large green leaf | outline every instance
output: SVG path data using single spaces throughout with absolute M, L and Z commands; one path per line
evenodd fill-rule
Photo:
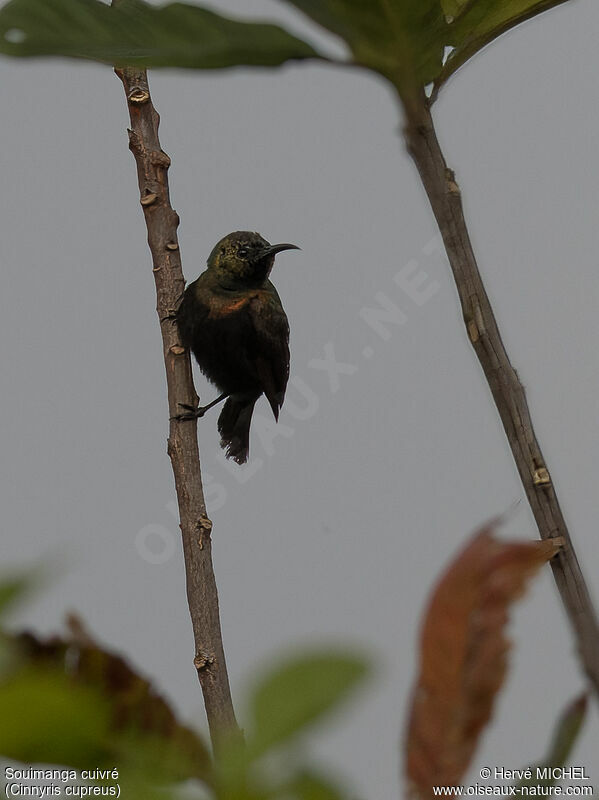
M 122 0 L 111 7 L 97 0 L 10 0 L 0 11 L 0 52 L 13 56 L 33 57 L 55 55 L 94 60 L 117 65 L 131 64 L 142 67 L 224 68 L 239 65 L 278 66 L 289 60 L 321 57 L 310 45 L 276 25 L 233 20 L 197 6 L 177 3 L 157 7 L 138 0 Z
M 309 654 L 287 662 L 277 668 L 262 681 L 254 691 L 252 698 L 253 728 L 248 738 L 248 748 L 251 754 L 260 753 L 272 746 L 283 743 L 344 700 L 366 675 L 367 667 L 363 659 L 352 654 L 326 651 Z
M 447 44 L 454 48 L 441 71 L 435 80 L 436 90 L 463 64 L 484 47 L 506 31 L 522 22 L 562 3 L 567 0 L 443 0 L 445 12 L 448 16 Z
M 140 0 L 117 0 L 111 7 L 98 0 L 10 0 L 0 11 L 0 53 L 26 57 L 55 55 L 95 60 L 118 65 L 129 64 L 145 67 L 224 68 L 238 65 L 277 66 L 294 59 L 326 59 L 307 43 L 277 25 L 233 20 L 198 6 L 178 3 L 156 7 Z M 349 45 L 354 62 L 382 74 L 397 87 L 402 95 L 415 97 L 425 85 L 434 83 L 436 92 L 451 74 L 488 43 L 513 26 L 567 0 L 284 0 L 342 39 Z M 444 64 L 445 48 L 452 49 Z
M 346 41 L 358 63 L 385 75 L 405 94 L 434 82 L 436 90 L 464 63 L 487 44 L 513 26 L 567 0 L 284 0 L 302 11 L 313 20 Z M 445 48 L 453 49 L 445 62 Z
M 442 66 L 445 20 L 439 0 L 286 0 L 323 27 L 339 36 L 347 42 L 356 61 L 360 64 L 383 74 L 397 84 L 408 86 L 419 86 L 431 82 L 439 72 Z

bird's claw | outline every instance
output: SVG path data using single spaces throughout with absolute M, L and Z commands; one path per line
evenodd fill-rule
M 228 397 L 228 393 L 223 393 L 210 403 L 205 406 L 191 406 L 187 404 L 178 403 L 178 407 L 185 409 L 185 412 L 172 417 L 173 420 L 181 421 L 198 419 L 203 417 L 208 410 L 212 408 L 223 400 Z
M 180 403 L 177 405 L 185 411 L 176 415 L 171 418 L 172 420 L 181 421 L 185 421 L 194 420 L 203 417 L 206 411 L 205 407 L 200 406 L 196 407 L 186 404 Z

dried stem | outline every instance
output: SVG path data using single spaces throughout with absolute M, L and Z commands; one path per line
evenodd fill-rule
M 239 735 L 231 698 L 221 634 L 217 591 L 211 556 L 211 522 L 207 516 L 202 484 L 196 422 L 172 419 L 180 411 L 179 404 L 197 405 L 198 399 L 194 388 L 189 353 L 182 347 L 174 316 L 185 287 L 177 238 L 178 216 L 170 204 L 167 174 L 171 159 L 161 150 L 158 136 L 159 116 L 151 102 L 146 71 L 127 68 L 115 70 L 124 85 L 130 115 L 129 146 L 136 160 L 141 203 L 147 228 L 157 294 L 157 309 L 161 329 L 167 380 L 170 424 L 168 451 L 172 463 L 178 502 L 186 571 L 187 594 L 195 641 L 195 664 L 202 690 L 213 745 L 216 749 L 222 735 Z
M 524 389 L 508 357 L 476 262 L 463 213 L 460 191 L 453 172 L 446 165 L 426 102 L 423 98 L 420 103 L 407 108 L 406 140 L 408 149 L 418 169 L 441 232 L 459 295 L 468 336 L 479 359 L 501 418 L 522 482 L 542 539 L 557 539 L 562 546 L 551 562 L 555 579 L 575 634 L 579 653 L 585 672 L 599 696 L 599 627 L 588 589 L 577 559 L 573 544 L 561 511 L 551 477 L 534 432 Z

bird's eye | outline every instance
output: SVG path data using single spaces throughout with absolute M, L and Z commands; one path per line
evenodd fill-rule
M 239 248 L 237 252 L 238 256 L 242 258 L 243 258 L 247 257 L 248 253 L 248 252 L 247 248 Z

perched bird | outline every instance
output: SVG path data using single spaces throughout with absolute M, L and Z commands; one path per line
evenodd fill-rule
M 188 419 L 202 416 L 210 407 L 227 398 L 218 420 L 218 429 L 227 457 L 244 464 L 248 458 L 250 424 L 255 403 L 262 394 L 266 395 L 276 420 L 283 402 L 289 374 L 289 325 L 278 294 L 269 278 L 276 254 L 284 250 L 299 248 L 291 244 L 270 244 L 256 232 L 238 231 L 225 236 L 214 248 L 207 261 L 207 269 L 187 287 L 177 313 L 177 320 L 182 343 L 192 351 L 203 373 L 222 393 L 209 405 L 195 409 L 186 406 L 179 418 Z

